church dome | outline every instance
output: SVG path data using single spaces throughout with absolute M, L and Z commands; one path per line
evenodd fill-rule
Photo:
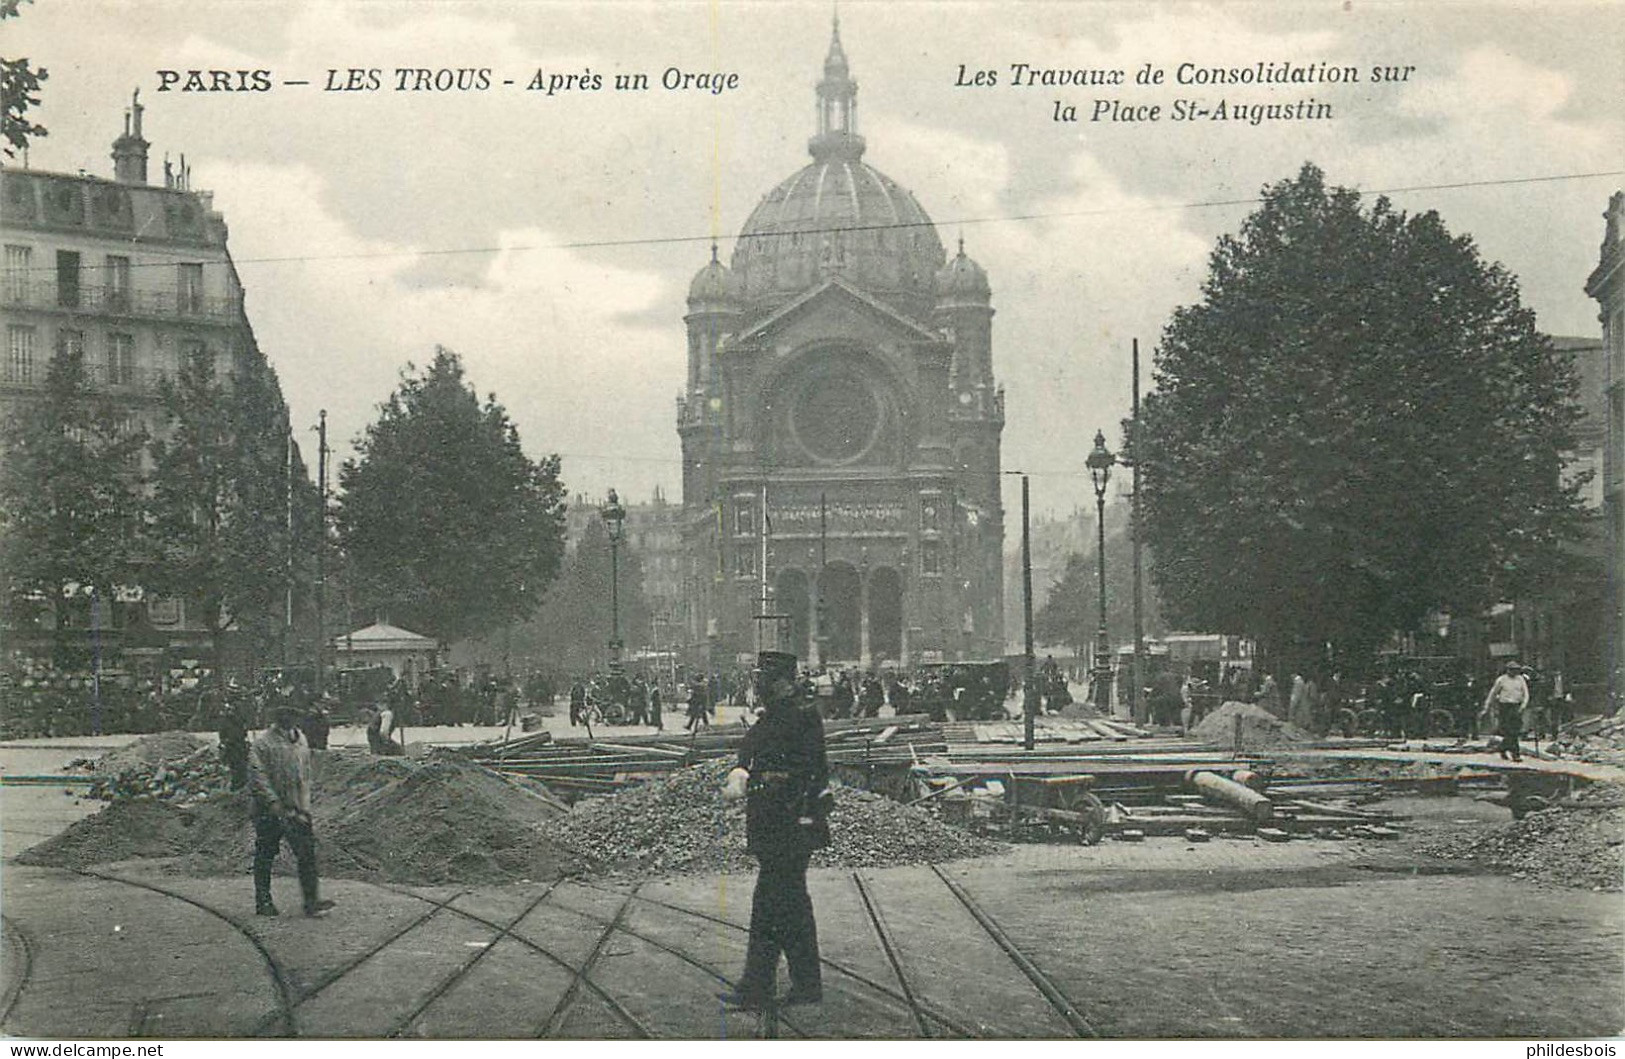
M 814 161 L 779 184 L 762 199 L 741 229 L 731 262 L 743 296 L 752 299 L 794 295 L 837 275 L 874 294 L 933 299 L 936 275 L 947 257 L 935 227 L 912 193 L 862 160 L 866 141 L 856 133 L 856 83 L 851 77 L 837 27 L 818 87 L 818 128 L 808 145 Z
M 992 295 L 986 271 L 965 253 L 963 241 L 961 238 L 957 255 L 937 275 L 937 290 L 942 301 L 987 301 Z
M 711 260 L 695 274 L 688 291 L 688 300 L 690 304 L 713 302 L 731 302 L 738 299 L 738 286 L 732 271 L 718 259 L 716 247 L 713 243 Z

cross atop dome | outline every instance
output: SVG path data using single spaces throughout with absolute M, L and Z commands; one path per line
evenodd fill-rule
M 809 142 L 809 150 L 816 160 L 858 160 L 864 152 L 865 142 L 856 129 L 857 84 L 850 74 L 849 64 L 840 39 L 838 10 L 833 17 L 831 44 L 824 63 L 823 77 L 816 86 L 818 117 L 817 133 Z

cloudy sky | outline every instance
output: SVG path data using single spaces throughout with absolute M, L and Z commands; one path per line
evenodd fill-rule
M 51 130 L 29 159 L 34 168 L 111 174 L 108 153 L 133 87 L 141 87 L 156 180 L 164 153 L 185 158 L 228 221 L 255 328 L 301 424 L 325 407 L 341 442 L 360 432 L 408 360 L 427 361 L 436 342 L 460 352 L 476 385 L 507 405 L 532 453 L 560 452 L 572 490 L 679 494 L 673 400 L 683 384 L 685 288 L 717 236 L 724 254 L 758 198 L 804 164 L 832 11 L 828 3 L 287 2 L 39 0 L 1 30 L 5 54 L 25 54 L 51 70 L 39 117 Z M 1036 506 L 1065 513 L 1089 494 L 1080 462 L 1096 427 L 1114 425 L 1129 407 L 1129 340 L 1139 336 L 1147 359 L 1172 308 L 1195 299 L 1213 240 L 1238 226 L 1259 188 L 1314 160 L 1335 183 L 1391 194 L 1403 209 L 1433 209 L 1521 278 L 1525 299 L 1552 334 L 1598 335 L 1597 309 L 1580 288 L 1596 261 L 1606 197 L 1625 183 L 1625 3 L 1000 3 L 841 2 L 842 36 L 858 82 L 868 162 L 914 191 L 950 246 L 958 235 L 989 272 L 995 296 L 995 367 L 1008 389 L 1005 466 L 1033 471 Z M 1010 64 L 1072 69 L 1231 67 L 1263 62 L 1354 64 L 1360 84 L 1272 87 L 1012 88 Z M 1168 121 L 1172 100 L 1287 102 L 1310 98 L 1333 105 L 1332 120 L 1258 124 Z M 276 86 L 265 94 L 158 92 L 159 69 L 268 69 Z M 393 69 L 490 68 L 494 86 L 484 92 L 392 92 Z M 666 69 L 738 73 L 739 88 L 719 95 L 658 87 Z M 1096 97 L 1165 107 L 1159 123 L 1088 122 Z M 605 79 L 599 92 L 525 92 L 532 76 L 592 71 Z M 322 92 L 328 69 L 380 68 L 381 92 Z M 999 71 L 995 88 L 956 87 L 960 66 Z M 1371 84 L 1376 65 L 1415 68 L 1403 85 Z M 651 91 L 614 92 L 615 74 L 649 73 Z M 1051 120 L 1056 100 L 1078 106 L 1078 124 Z

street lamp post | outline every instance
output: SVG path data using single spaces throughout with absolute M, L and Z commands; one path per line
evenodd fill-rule
M 1097 501 L 1097 534 L 1099 597 L 1099 623 L 1096 646 L 1096 659 L 1094 673 L 1095 707 L 1103 712 L 1109 711 L 1111 683 L 1110 649 L 1106 615 L 1106 578 L 1104 516 L 1105 495 L 1115 457 L 1106 447 L 1103 431 L 1097 430 L 1093 448 L 1086 460 Z
M 616 491 L 612 488 L 608 493 L 608 498 L 601 510 L 611 545 L 611 603 L 612 621 L 611 636 L 608 646 L 610 670 L 616 671 L 620 670 L 622 645 L 619 626 L 618 587 L 618 549 L 623 536 L 626 513 L 618 498 Z

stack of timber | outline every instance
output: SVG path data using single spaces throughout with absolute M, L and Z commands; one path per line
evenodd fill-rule
M 736 724 L 688 732 L 621 733 L 612 728 L 598 728 L 592 736 L 556 738 L 547 732 L 475 745 L 458 752 L 491 770 L 538 780 L 565 797 L 605 793 L 705 761 L 734 756 L 748 728 Z M 946 751 L 941 727 L 922 714 L 897 717 L 825 721 L 827 753 L 832 766 L 907 766 L 927 756 Z
M 943 814 L 975 826 L 979 820 L 996 830 L 1013 816 L 1007 806 L 1018 777 L 1090 776 L 1094 793 L 1108 809 L 1106 835 L 1123 839 L 1176 834 L 1196 842 L 1212 835 L 1252 835 L 1279 840 L 1282 835 L 1312 835 L 1331 838 L 1388 836 L 1367 834 L 1363 829 L 1382 828 L 1399 818 L 1395 814 L 1362 804 L 1360 799 L 1381 791 L 1381 784 L 1355 789 L 1290 785 L 1277 789 L 1269 778 L 1269 761 L 1240 762 L 1210 751 L 1206 754 L 1135 755 L 1022 755 L 993 751 L 977 762 L 959 754 L 927 761 L 912 769 L 914 799 L 936 805 Z
M 1034 742 L 1046 748 L 1069 745 L 1108 743 L 1120 744 L 1153 737 L 1153 731 L 1118 719 L 1050 716 L 1035 717 Z M 1024 741 L 1024 721 L 1019 718 L 1002 720 L 949 722 L 943 725 L 944 735 L 951 747 L 958 746 L 1001 744 L 1021 745 Z

